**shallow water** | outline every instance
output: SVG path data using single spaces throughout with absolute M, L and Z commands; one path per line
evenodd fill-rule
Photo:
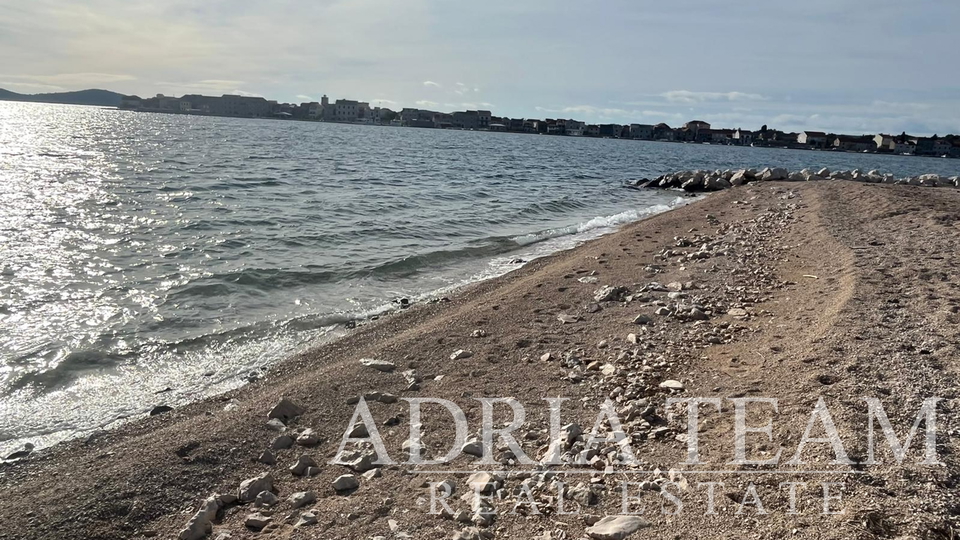
M 42 446 L 142 415 L 158 404 L 176 405 L 242 385 L 251 373 L 307 345 L 337 335 L 345 322 L 390 309 L 397 298 L 423 299 L 516 268 L 515 258 L 527 259 L 567 248 L 688 200 L 673 194 L 622 189 L 622 182 L 681 169 L 765 166 L 880 169 L 902 175 L 932 172 L 955 174 L 957 161 L 928 159 L 489 133 L 161 115 L 59 105 L 0 103 L 0 455 L 28 440 Z

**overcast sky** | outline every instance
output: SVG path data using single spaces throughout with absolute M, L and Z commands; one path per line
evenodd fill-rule
M 470 2 L 446 0 L 0 0 L 0 87 L 27 93 L 97 88 L 137 94 L 244 93 L 293 102 L 318 100 L 322 96 L 359 99 L 395 109 L 407 106 L 446 110 L 482 107 L 511 117 L 571 117 L 592 122 L 680 123 L 696 117 L 724 127 L 802 129 L 858 133 L 907 131 L 920 134 L 960 132 L 960 0 L 657 0 L 487 0 Z

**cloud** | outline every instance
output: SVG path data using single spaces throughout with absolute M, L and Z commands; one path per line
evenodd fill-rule
M 438 103 L 433 101 L 427 100 L 418 100 L 417 102 L 416 100 L 416 105 L 423 107 L 435 107 L 441 104 Z
M 119 82 L 136 80 L 137 78 L 131 75 L 122 74 L 100 73 L 63 73 L 52 75 L 8 75 L 10 78 L 48 85 L 62 87 L 86 87 L 98 85 L 110 84 Z
M 724 93 L 720 92 L 696 92 L 684 90 L 676 90 L 663 93 L 659 95 L 671 103 L 692 104 L 722 101 L 763 101 L 769 99 L 759 94 L 746 93 L 737 91 Z
M 384 106 L 382 105 L 391 106 L 396 106 L 400 104 L 399 102 L 393 100 L 381 98 L 371 99 L 370 102 L 372 104 L 377 104 L 374 106 Z
M 300 100 L 306 102 L 312 102 L 315 100 L 310 96 L 302 94 L 299 94 L 295 96 L 295 97 Z
M 441 88 L 440 84 L 433 81 L 428 80 L 423 82 L 423 86 Z
M 237 95 L 245 97 L 264 97 L 263 95 L 258 93 L 240 90 L 234 90 L 228 93 L 230 94 Z
M 238 80 L 214 79 L 205 79 L 197 81 L 163 81 L 154 83 L 159 91 L 172 95 L 192 93 L 207 94 L 220 94 L 229 93 L 233 94 L 237 93 L 235 89 L 248 85 L 246 82 Z
M 491 109 L 496 106 L 492 103 L 482 102 L 466 102 L 464 103 L 445 103 L 444 106 L 451 108 L 474 109 Z
M 63 91 L 66 89 L 60 86 L 35 83 L 27 83 L 11 81 L 0 81 L 0 87 L 13 91 L 17 91 L 23 93 L 46 93 Z
M 875 100 L 872 104 L 873 107 L 891 109 L 903 109 L 926 110 L 931 108 L 931 104 L 910 102 L 892 102 L 880 100 Z

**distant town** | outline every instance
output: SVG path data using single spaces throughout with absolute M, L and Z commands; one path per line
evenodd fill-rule
M 627 139 L 694 143 L 826 150 L 960 158 L 960 136 L 953 135 L 925 137 L 909 135 L 905 132 L 898 135 L 883 134 L 851 135 L 814 131 L 786 132 L 764 126 L 757 130 L 714 128 L 706 121 L 692 120 L 679 127 L 671 127 L 666 124 L 590 124 L 572 119 L 544 119 L 499 117 L 486 110 L 469 110 L 446 113 L 422 109 L 404 108 L 398 112 L 383 107 L 371 107 L 368 102 L 340 99 L 332 102 L 325 96 L 318 102 L 304 102 L 299 105 L 240 95 L 206 96 L 193 94 L 177 98 L 163 95 L 144 99 L 137 96 L 122 96 L 120 109 L 149 112 L 251 118 L 262 118 L 427 128 L 523 133 L 563 136 Z

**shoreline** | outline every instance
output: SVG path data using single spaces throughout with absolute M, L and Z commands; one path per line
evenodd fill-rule
M 663 423 L 634 419 L 629 427 L 641 435 L 647 468 L 665 471 L 684 459 L 681 423 L 668 421 L 663 398 L 673 395 L 774 395 L 782 399 L 782 414 L 795 420 L 809 414 L 810 395 L 830 396 L 841 431 L 847 435 L 858 415 L 842 396 L 887 390 L 890 418 L 904 426 L 917 410 L 909 395 L 956 388 L 956 326 L 960 300 L 950 291 L 958 272 L 942 254 L 956 252 L 960 197 L 954 190 L 827 181 L 797 183 L 759 182 L 721 191 L 694 203 L 626 225 L 615 232 L 531 262 L 507 274 L 463 287 L 446 302 L 417 304 L 399 314 L 361 325 L 345 336 L 278 363 L 256 383 L 88 438 L 63 443 L 17 463 L 2 465 L 0 516 L 8 526 L 0 538 L 176 538 L 200 502 L 213 493 L 232 493 L 242 480 L 273 471 L 280 498 L 308 489 L 317 492 L 320 525 L 294 526 L 304 512 L 279 503 L 263 532 L 253 532 L 243 524 L 250 509 L 232 504 L 214 519 L 213 535 L 229 531 L 233 538 L 263 538 L 291 534 L 298 538 L 368 538 L 389 532 L 388 517 L 414 538 L 447 538 L 465 529 L 463 523 L 428 514 L 415 502 L 427 492 L 403 467 L 385 467 L 380 478 L 361 479 L 359 489 L 347 495 L 334 493 L 329 484 L 347 469 L 329 464 L 354 408 L 349 399 L 376 391 L 402 397 L 433 396 L 462 402 L 474 429 L 478 407 L 465 404 L 472 397 L 517 396 L 532 404 L 543 396 L 571 397 L 566 416 L 589 429 L 605 396 L 650 400 Z M 947 469 L 934 473 L 915 466 L 909 472 L 928 482 L 922 492 L 910 492 L 894 467 L 872 472 L 900 497 L 880 500 L 876 488 L 846 479 L 852 517 L 876 507 L 900 534 L 920 534 L 950 525 L 948 506 L 958 489 L 936 484 L 959 469 L 949 455 Z M 303 406 L 306 412 L 286 428 L 300 436 L 307 427 L 319 433 L 318 443 L 277 451 L 278 466 L 256 462 L 275 434 L 266 424 L 267 412 L 284 396 Z M 694 534 L 709 527 L 718 538 L 745 525 L 730 514 L 716 519 L 694 514 L 673 520 L 658 516 L 631 538 L 653 538 L 669 532 Z M 763 525 L 767 531 L 801 530 L 800 537 L 847 538 L 863 535 L 858 519 L 830 524 L 830 529 L 781 514 Z M 552 516 L 499 516 L 484 528 L 499 538 L 531 538 L 557 526 Z M 400 425 L 380 427 L 391 451 L 399 454 L 409 428 L 403 402 L 370 404 L 379 425 L 392 416 Z M 524 429 L 531 456 L 547 442 L 543 410 L 537 409 Z M 416 390 L 398 374 L 362 368 L 359 358 L 383 359 L 419 374 Z M 447 421 L 431 417 L 422 421 L 430 448 L 439 450 L 453 433 Z M 322 464 L 315 477 L 292 477 L 285 467 L 306 453 Z M 616 514 L 617 501 L 598 487 L 599 502 L 583 511 L 590 515 Z M 900 339 L 940 331 L 923 350 L 897 349 Z M 597 300 L 594 293 L 605 284 L 628 290 L 617 300 Z M 705 432 L 704 441 L 715 442 L 729 436 L 722 421 Z M 578 516 L 564 525 L 574 539 L 590 525 Z M 786 421 L 773 432 L 780 440 L 797 440 L 792 424 Z M 452 468 L 476 469 L 473 459 L 461 455 Z M 888 337 L 877 323 L 900 325 L 898 334 Z M 452 351 L 471 350 L 471 357 L 451 361 Z M 649 317 L 653 324 L 635 324 L 638 314 Z M 899 299 L 897 312 L 888 311 L 889 299 Z M 651 282 L 680 286 L 660 291 Z M 661 384 L 679 380 L 680 391 Z M 903 281 L 920 273 L 927 279 Z
M 105 419 L 94 429 L 75 429 L 66 437 L 52 436 L 69 430 L 53 433 L 39 430 L 39 435 L 21 437 L 0 443 L 0 464 L 9 454 L 22 450 L 25 444 L 33 445 L 32 452 L 37 452 L 74 439 L 84 439 L 98 432 L 113 430 L 120 426 L 206 399 L 213 399 L 222 394 L 241 388 L 287 358 L 340 338 L 353 329 L 401 312 L 414 305 L 438 301 L 476 283 L 499 277 L 520 267 L 510 262 L 499 264 L 497 260 L 520 259 L 525 264 L 533 260 L 571 249 L 583 243 L 609 234 L 640 219 L 687 204 L 696 199 L 697 195 L 678 193 L 669 202 L 653 203 L 607 215 L 602 215 L 557 229 L 539 230 L 518 237 L 538 237 L 512 251 L 498 254 L 493 257 L 455 263 L 463 267 L 479 267 L 479 271 L 461 269 L 450 274 L 450 266 L 445 274 L 458 276 L 455 283 L 425 290 L 408 297 L 382 298 L 380 303 L 353 312 L 320 314 L 319 318 L 333 323 L 323 325 L 323 333 L 314 340 L 291 349 L 278 358 L 249 365 L 247 370 L 223 378 L 211 379 L 211 383 L 196 393 L 170 398 L 172 392 L 180 393 L 181 389 L 174 384 L 158 386 L 153 400 L 145 400 L 138 411 L 122 416 Z M 555 233 L 562 232 L 540 238 L 541 232 Z M 51 439 L 57 441 L 50 444 L 45 441 Z

